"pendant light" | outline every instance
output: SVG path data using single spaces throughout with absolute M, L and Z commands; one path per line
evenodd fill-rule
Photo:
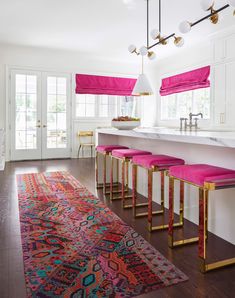
M 147 77 L 144 73 L 144 57 L 142 54 L 142 71 L 137 80 L 136 83 L 132 92 L 132 95 L 137 96 L 149 96 L 153 94 L 153 90 L 152 90 L 151 86 Z
M 146 56 L 151 60 L 155 58 L 155 53 L 153 52 L 148 51 L 149 39 L 149 0 L 147 0 L 147 33 L 146 31 L 147 37 L 147 41 L 146 39 L 147 46 L 143 46 L 140 48 L 138 54 L 134 45 L 129 46 L 128 50 L 132 53 L 136 53 L 141 56 L 142 62 L 141 73 L 138 78 L 132 92 L 132 95 L 139 96 L 148 96 L 153 94 L 153 91 L 147 77 L 144 73 L 144 56 L 148 55 Z

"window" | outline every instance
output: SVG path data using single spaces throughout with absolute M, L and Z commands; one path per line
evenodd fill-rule
M 118 96 L 100 95 L 96 95 L 76 94 L 76 117 L 81 118 L 95 118 L 113 118 L 120 115 L 123 116 L 127 116 L 136 117 L 136 99 L 130 96 L 126 97 L 127 96 Z
M 177 119 L 177 120 L 181 117 L 188 117 L 190 112 L 195 113 L 203 112 L 203 119 L 210 119 L 210 88 L 206 88 L 200 89 L 180 93 L 172 94 L 167 96 L 161 97 L 161 120 L 173 120 Z

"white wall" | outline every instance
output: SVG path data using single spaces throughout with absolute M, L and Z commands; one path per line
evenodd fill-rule
M 137 76 L 140 71 L 140 65 L 141 65 L 139 57 L 137 58 L 135 63 L 129 63 L 125 61 L 111 60 L 104 57 L 96 57 L 72 51 L 53 50 L 49 49 L 37 48 L 20 46 L 6 45 L 0 44 L 0 128 L 6 128 L 6 121 L 7 91 L 7 87 L 8 82 L 7 75 L 7 68 L 12 67 L 23 68 L 42 71 L 49 71 L 67 73 L 69 73 L 73 79 L 74 73 L 80 73 L 104 75 L 131 76 L 129 77 Z M 72 156 L 76 157 L 77 146 L 76 133 L 78 129 L 89 129 L 89 123 L 81 122 L 80 124 L 77 120 L 73 119 L 72 127 L 73 125 L 72 144 L 73 152 Z M 110 121 L 98 122 L 91 125 L 94 130 L 96 126 L 106 126 L 110 125 Z M 155 115 L 156 108 L 152 109 L 152 117 L 149 123 L 153 123 Z M 9 131 L 6 129 L 7 137 L 7 145 L 9 142 Z M 147 115 L 145 118 L 148 123 L 150 118 Z M 153 106 L 155 103 L 155 98 L 152 98 Z M 70 116 L 74 119 L 73 115 Z M 9 148 L 7 147 L 7 153 Z

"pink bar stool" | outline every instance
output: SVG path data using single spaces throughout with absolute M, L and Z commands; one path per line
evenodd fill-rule
M 107 192 L 107 187 L 111 186 L 108 184 L 106 180 L 107 162 L 107 157 L 111 155 L 112 150 L 117 149 L 128 149 L 128 147 L 119 145 L 100 145 L 96 147 L 96 188 L 103 188 L 104 194 L 108 193 Z M 103 183 L 99 183 L 99 170 L 98 166 L 99 166 L 98 162 L 99 156 L 101 156 L 103 160 Z M 117 177 L 118 175 L 118 166 L 117 168 Z
M 200 271 L 204 273 L 208 271 L 234 264 L 235 264 L 235 258 L 233 258 L 208 264 L 207 261 L 207 250 L 206 248 L 208 236 L 208 205 L 209 191 L 230 188 L 235 188 L 235 171 L 228 169 L 205 164 L 197 164 L 193 165 L 174 166 L 170 168 L 168 173 L 170 181 L 169 182 L 169 218 L 168 241 L 169 245 L 171 248 L 192 243 L 199 242 L 199 250 L 198 250 L 200 265 Z M 193 185 L 199 189 L 199 237 L 174 241 L 174 181 L 176 180 Z
M 117 199 L 121 199 L 122 201 L 123 207 L 124 209 L 128 208 L 132 208 L 132 204 L 130 205 L 126 205 L 124 200 L 132 198 L 132 194 L 131 196 L 125 195 L 125 192 L 128 192 L 129 186 L 128 187 L 129 175 L 129 164 L 133 157 L 139 155 L 151 155 L 151 152 L 141 150 L 133 149 L 124 149 L 120 150 L 113 150 L 111 156 L 111 163 L 110 184 L 110 199 L 112 200 Z M 122 186 L 121 191 L 121 196 L 119 197 L 114 198 L 113 195 L 113 180 L 114 160 L 117 160 L 118 163 L 121 162 L 121 182 Z M 143 204 L 139 204 L 139 206 L 143 206 Z M 145 207 L 146 203 L 144 203 Z
M 148 216 L 148 228 L 150 232 L 158 230 L 168 229 L 168 224 L 159 225 L 154 227 L 152 223 L 153 215 L 159 215 L 164 214 L 165 196 L 164 197 L 165 179 L 165 173 L 171 166 L 180 165 L 184 165 L 184 160 L 174 157 L 166 155 L 152 155 L 150 156 L 137 156 L 133 157 L 132 162 L 132 176 L 133 184 L 132 182 L 133 193 L 132 191 L 133 199 L 133 213 L 134 217 L 141 217 Z M 136 208 L 137 194 L 137 173 L 138 167 L 146 169 L 148 174 L 148 212 L 138 213 Z M 160 172 L 161 176 L 161 211 L 153 211 L 152 204 L 153 173 L 156 172 Z M 175 224 L 178 226 L 182 226 L 184 222 L 180 222 L 180 224 Z M 183 193 L 181 193 L 181 200 L 183 200 Z

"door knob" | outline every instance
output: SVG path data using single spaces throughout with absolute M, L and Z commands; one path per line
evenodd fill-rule
M 38 128 L 41 128 L 41 125 L 40 124 L 35 126 Z
M 43 128 L 46 128 L 47 126 L 48 125 L 43 125 Z

